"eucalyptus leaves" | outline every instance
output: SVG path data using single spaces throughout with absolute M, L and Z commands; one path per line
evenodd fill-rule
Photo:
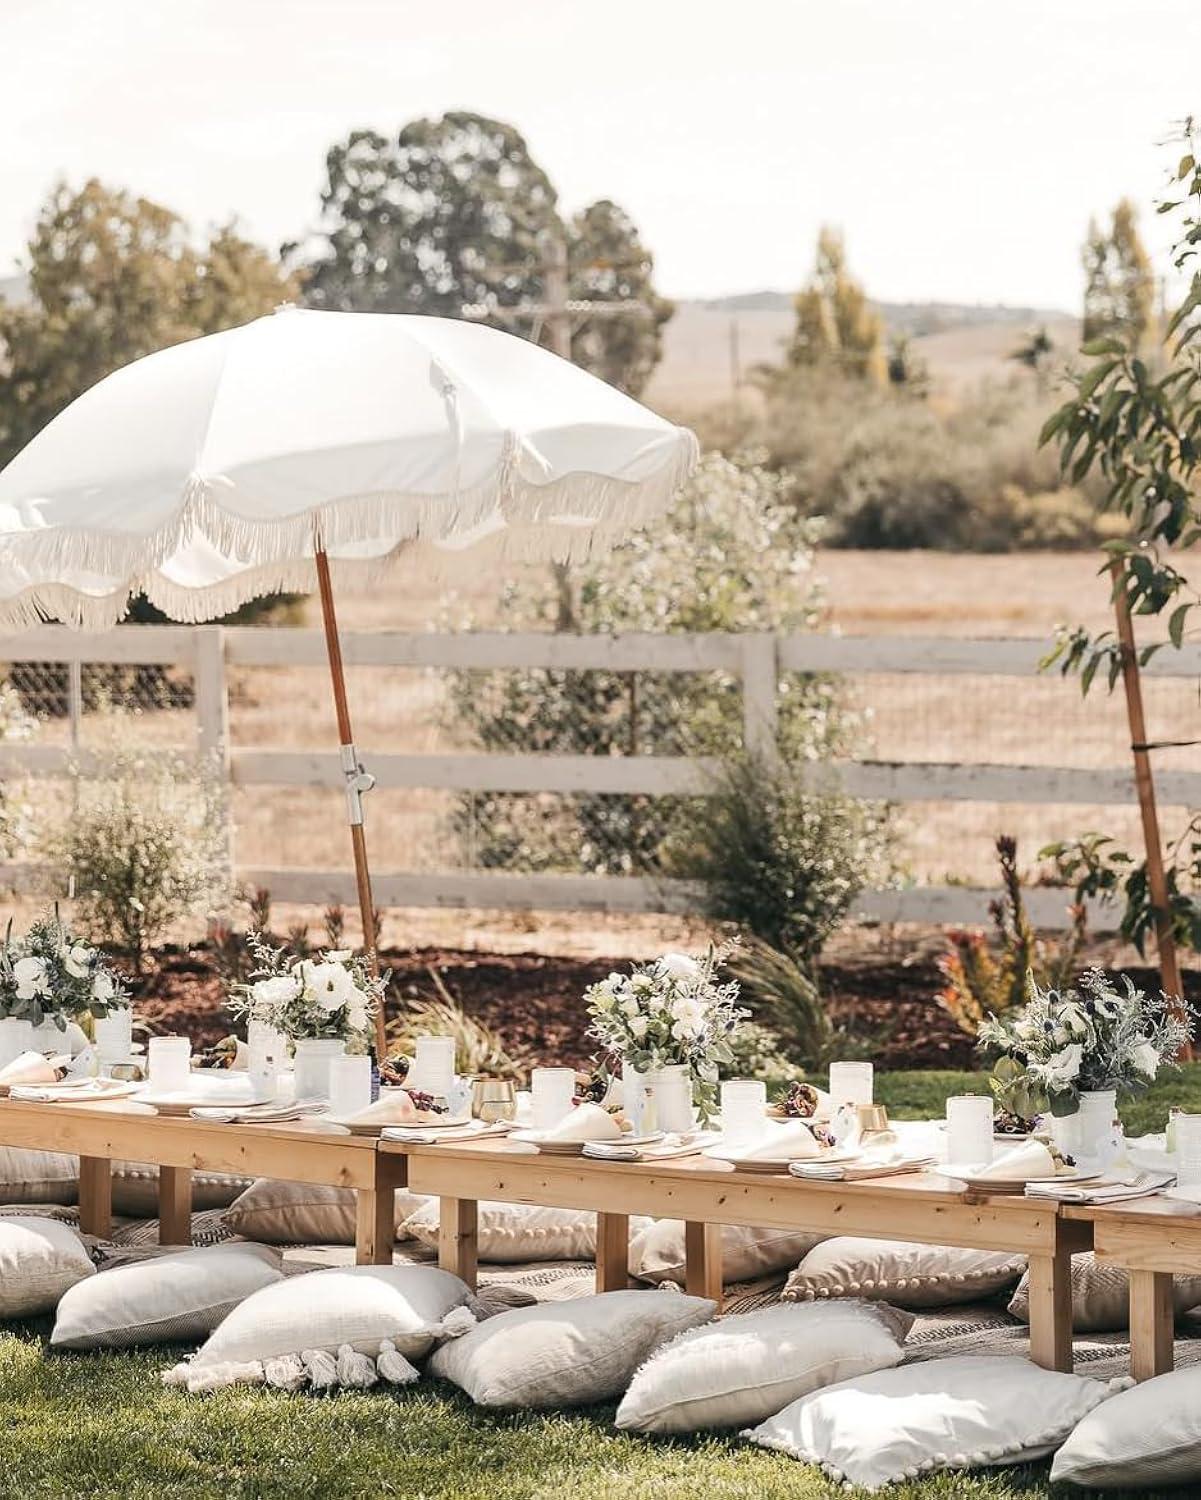
M 0 1017 L 26 1020 L 37 1026 L 50 1019 L 62 1031 L 69 1020 L 88 1014 L 99 1017 L 130 1003 L 121 975 L 111 968 L 104 954 L 69 929 L 56 911 L 37 917 L 23 937 L 14 936 L 12 922 L 8 923 L 0 953 Z
M 585 991 L 584 999 L 591 1018 L 590 1035 L 597 1039 L 609 1055 L 638 1073 L 672 1066 L 685 1065 L 693 1082 L 694 1098 L 703 1121 L 715 1113 L 719 1065 L 733 1061 L 730 1039 L 750 1012 L 738 1006 L 739 986 L 735 981 L 720 982 L 717 973 L 734 948 L 729 944 L 709 949 L 702 957 L 671 952 L 650 963 L 635 966 L 628 976 L 615 972 Z
M 1013 1020 L 990 1019 L 980 1028 L 978 1045 L 995 1058 L 992 1087 L 1003 1105 L 1026 1117 L 1047 1110 L 1058 1117 L 1076 1113 L 1082 1092 L 1113 1090 L 1126 1097 L 1146 1091 L 1162 1067 L 1170 1065 L 1191 1034 L 1191 1025 L 1178 1017 L 1168 996 L 1146 996 L 1123 974 L 1121 988 L 1101 970 L 1093 967 L 1080 976 L 1079 989 L 1042 989 L 1029 977 L 1029 1002 Z

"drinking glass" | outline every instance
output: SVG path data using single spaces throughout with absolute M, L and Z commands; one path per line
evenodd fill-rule
M 332 1058 L 330 1062 L 330 1114 L 344 1118 L 357 1114 L 368 1107 L 371 1102 L 371 1058 L 366 1055 L 343 1055 Z
M 1175 1118 L 1176 1156 L 1177 1177 L 1179 1186 L 1195 1186 L 1201 1183 L 1201 1114 L 1181 1112 Z
M 95 1037 L 98 1059 L 102 1069 L 112 1063 L 125 1061 L 130 1057 L 132 1048 L 132 1011 L 127 1005 L 111 1009 L 107 1015 L 95 1017 Z
M 559 1067 L 537 1067 L 532 1070 L 531 1078 L 533 1126 L 539 1130 L 549 1130 L 565 1118 L 572 1108 L 575 1084 L 574 1069 Z
M 946 1120 L 947 1124 L 946 1147 L 948 1161 L 958 1164 L 989 1165 L 993 1157 L 993 1102 L 990 1096 L 961 1095 L 949 1097 L 946 1101 Z
M 444 1099 L 453 1090 L 455 1077 L 455 1039 L 448 1036 L 424 1035 L 416 1038 L 414 1060 L 406 1086 Z
M 873 1104 L 874 1071 L 872 1062 L 847 1061 L 830 1063 L 829 1072 L 829 1091 L 834 1108 L 846 1103 L 861 1106 Z
M 729 1141 L 741 1142 L 753 1139 L 764 1133 L 766 1098 L 766 1084 L 760 1080 L 733 1079 L 721 1083 L 721 1115 L 723 1136 Z
M 148 1049 L 149 1084 L 154 1091 L 172 1092 L 185 1090 L 189 1084 L 190 1074 L 191 1042 L 186 1036 L 160 1036 L 150 1038 Z

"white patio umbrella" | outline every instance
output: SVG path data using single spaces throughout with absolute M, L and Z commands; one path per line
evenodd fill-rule
M 478 324 L 403 315 L 312 312 L 289 307 L 233 330 L 189 341 L 140 359 L 100 381 L 55 418 L 0 473 L 0 628 L 25 627 L 53 618 L 90 631 L 110 628 L 140 592 L 177 621 L 217 619 L 263 593 L 318 588 L 321 598 L 365 942 L 372 949 L 376 935 L 360 795 L 373 784 L 355 750 L 338 638 L 332 585 L 353 580 L 359 588 L 404 553 L 424 568 L 464 568 L 477 544 L 492 568 L 500 556 L 568 560 L 584 556 L 661 511 L 696 463 L 696 439 L 578 367 L 520 338 Z

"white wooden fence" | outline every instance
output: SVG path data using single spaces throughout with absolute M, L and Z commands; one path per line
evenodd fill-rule
M 529 633 L 416 634 L 387 631 L 345 634 L 342 651 L 349 666 L 460 669 L 590 669 L 626 672 L 726 672 L 741 679 L 744 743 L 762 753 L 775 754 L 778 680 L 782 673 L 866 673 L 1032 677 L 1045 646 L 1040 640 L 745 634 L 583 636 Z M 234 786 L 341 787 L 342 773 L 337 750 L 247 749 L 229 741 L 228 667 L 323 666 L 325 645 L 319 631 L 286 628 L 129 626 L 95 637 L 51 627 L 0 639 L 0 663 L 66 663 L 73 720 L 78 721 L 82 664 L 176 665 L 192 672 L 199 752 L 219 754 Z M 705 794 L 713 767 L 703 760 L 648 755 L 372 754 L 364 756 L 380 787 L 484 792 Z M 855 796 L 893 802 L 939 802 L 1129 804 L 1135 799 L 1132 775 L 1123 769 L 855 760 L 821 765 L 813 771 Z M 647 878 L 461 871 L 377 873 L 376 898 L 384 906 L 633 911 L 695 911 L 700 893 L 687 883 Z M 993 891 L 959 884 L 864 892 L 858 914 L 876 920 L 966 923 L 984 920 Z M 239 867 L 241 880 L 268 888 L 277 901 L 321 904 L 354 899 L 350 871 Z M 0 776 L 61 777 L 93 761 L 86 751 L 37 742 L 0 744 Z M 1157 654 L 1146 669 L 1148 676 L 1201 677 L 1201 647 Z M 1201 772 L 1172 772 L 1159 776 L 1161 803 L 1201 805 Z M 1065 895 L 1057 889 L 1031 890 L 1031 915 L 1040 926 L 1064 921 Z M 0 882 L 22 886 L 32 873 L 25 867 L 0 865 Z M 1106 912 L 1094 913 L 1094 930 L 1105 930 Z

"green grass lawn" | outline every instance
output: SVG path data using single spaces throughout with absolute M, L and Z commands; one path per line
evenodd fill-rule
M 477 1409 L 454 1388 L 432 1381 L 399 1391 L 310 1398 L 246 1387 L 195 1398 L 161 1386 L 157 1375 L 179 1357 L 174 1350 L 52 1356 L 45 1350 L 46 1322 L 0 1332 L 0 1496 L 255 1497 L 296 1500 L 393 1495 L 480 1500 L 585 1500 L 636 1497 L 677 1500 L 699 1496 L 802 1500 L 844 1493 L 813 1468 L 751 1447 L 733 1435 L 686 1442 L 634 1438 L 614 1433 L 611 1406 L 563 1414 L 496 1415 Z M 1051 1490 L 1045 1465 L 942 1476 L 887 1491 L 898 1500 L 1084 1495 L 1077 1489 Z M 946 1071 L 888 1075 L 878 1080 L 878 1094 L 898 1118 L 940 1113 L 946 1094 L 984 1088 L 983 1076 Z M 1170 1102 L 1201 1110 L 1201 1064 L 1169 1079 L 1124 1115 L 1132 1134 L 1162 1127 Z

